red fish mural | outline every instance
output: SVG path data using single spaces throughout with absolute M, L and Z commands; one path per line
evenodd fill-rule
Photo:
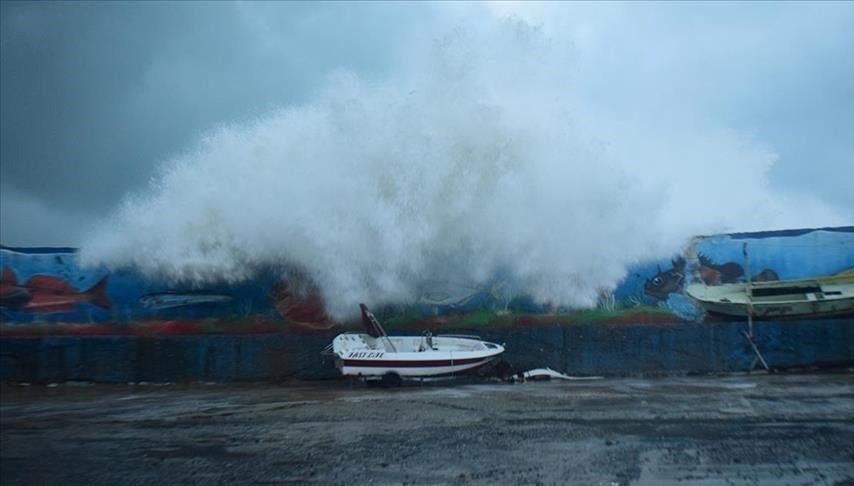
M 306 277 L 294 272 L 288 280 L 283 280 L 274 285 L 271 291 L 271 297 L 274 305 L 281 315 L 285 317 L 291 322 L 303 328 L 314 330 L 323 330 L 330 329 L 334 324 L 325 311 L 323 299 L 317 287 Z
M 34 275 L 22 284 L 18 282 L 18 278 L 12 269 L 7 266 L 3 270 L 0 280 L 0 308 L 36 313 L 71 312 L 77 303 L 88 303 L 104 309 L 110 309 L 112 305 L 106 294 L 107 276 L 102 278 L 90 288 L 81 292 L 65 281 L 57 277 L 46 275 Z
M 699 254 L 698 257 L 700 265 L 699 270 L 702 281 L 707 285 L 718 285 L 728 283 L 736 283 L 744 274 L 744 270 L 742 266 L 734 262 L 728 262 L 721 265 L 717 264 L 709 258 L 702 254 Z

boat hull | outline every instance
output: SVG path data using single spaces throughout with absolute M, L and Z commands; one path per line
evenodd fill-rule
M 709 313 L 714 315 L 741 318 L 746 318 L 749 312 L 756 319 L 822 318 L 854 315 L 854 278 L 848 275 L 756 283 L 752 284 L 742 283 L 707 286 L 700 284 L 689 285 L 686 289 L 687 294 L 694 298 Z
M 390 375 L 397 377 L 436 377 L 464 373 L 487 364 L 504 352 L 504 346 L 484 341 L 477 336 L 463 335 L 446 335 L 434 336 L 429 332 L 421 336 L 389 336 L 365 304 L 359 304 L 366 333 L 345 333 L 337 336 L 329 347 L 336 358 L 336 363 L 344 376 L 383 377 Z
M 854 315 L 854 299 L 848 299 L 826 302 L 797 302 L 791 303 L 753 304 L 752 315 L 754 319 L 784 319 L 838 317 Z M 701 303 L 706 311 L 717 316 L 734 317 L 742 319 L 746 318 L 748 311 L 746 303 L 722 303 L 705 301 Z
M 430 359 L 403 359 L 393 356 L 386 359 L 382 358 L 376 359 L 341 359 L 338 364 L 342 374 L 346 376 L 382 376 L 390 373 L 394 373 L 402 377 L 422 377 L 443 376 L 461 374 L 483 366 L 494 360 L 500 353 L 490 356 L 464 358 Z
M 335 338 L 332 345 L 337 365 L 344 376 L 383 376 L 390 373 L 405 377 L 426 377 L 451 375 L 464 373 L 487 364 L 504 352 L 503 346 L 472 337 L 452 336 L 398 336 L 375 338 L 365 334 L 349 334 L 345 333 Z

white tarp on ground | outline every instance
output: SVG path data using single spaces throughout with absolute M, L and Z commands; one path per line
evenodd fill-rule
M 577 380 L 593 380 L 600 379 L 603 377 L 595 376 L 583 376 L 585 377 L 570 376 L 556 371 L 549 368 L 538 368 L 523 372 L 513 376 L 515 381 L 535 381 L 555 379 L 566 380 L 570 381 Z

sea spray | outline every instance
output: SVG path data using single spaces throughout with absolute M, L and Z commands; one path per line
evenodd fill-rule
M 754 228 L 797 220 L 790 207 L 766 187 L 765 179 L 773 154 L 703 119 L 659 119 L 655 113 L 634 113 L 622 121 L 573 94 L 574 70 L 567 49 L 521 21 L 489 21 L 467 28 L 455 28 L 423 48 L 413 48 L 412 56 L 384 80 L 371 82 L 345 71 L 332 76 L 312 103 L 282 108 L 249 124 L 223 126 L 209 132 L 196 146 L 165 164 L 145 192 L 129 198 L 90 235 L 80 252 L 83 264 L 135 268 L 149 276 L 183 282 L 244 281 L 266 267 L 308 276 L 324 297 L 329 314 L 339 319 L 357 313 L 357 303 L 403 303 L 417 301 L 427 282 L 461 282 L 470 287 L 491 283 L 498 275 L 518 293 L 531 294 L 537 301 L 569 306 L 593 306 L 600 290 L 613 288 L 634 262 L 671 255 L 691 234 L 734 228 Z

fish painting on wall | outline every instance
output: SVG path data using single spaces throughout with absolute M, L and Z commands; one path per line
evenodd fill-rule
M 222 304 L 226 304 L 232 301 L 232 297 L 227 294 L 202 291 L 190 291 L 186 292 L 166 291 L 167 292 L 152 293 L 144 295 L 138 298 L 139 304 L 146 309 L 157 310 L 191 306 Z
M 315 331 L 331 329 L 335 324 L 326 312 L 324 301 L 320 292 L 316 285 L 303 275 L 298 273 L 294 273 L 287 278 L 282 279 L 273 286 L 270 292 L 270 297 L 274 306 L 280 314 L 290 322 L 302 328 Z
M 686 261 L 683 257 L 679 256 L 671 261 L 673 267 L 665 271 L 661 270 L 660 266 L 657 267 L 658 273 L 651 278 L 646 280 L 644 287 L 644 292 L 658 300 L 666 300 L 669 294 L 681 291 L 684 282 Z
M 0 277 L 0 308 L 33 313 L 69 312 L 74 310 L 77 304 L 90 304 L 103 309 L 110 309 L 112 304 L 106 293 L 108 277 L 104 276 L 88 289 L 81 291 L 71 285 L 62 279 L 48 275 L 33 275 L 23 283 L 19 282 L 17 276 L 11 267 L 5 266 Z

